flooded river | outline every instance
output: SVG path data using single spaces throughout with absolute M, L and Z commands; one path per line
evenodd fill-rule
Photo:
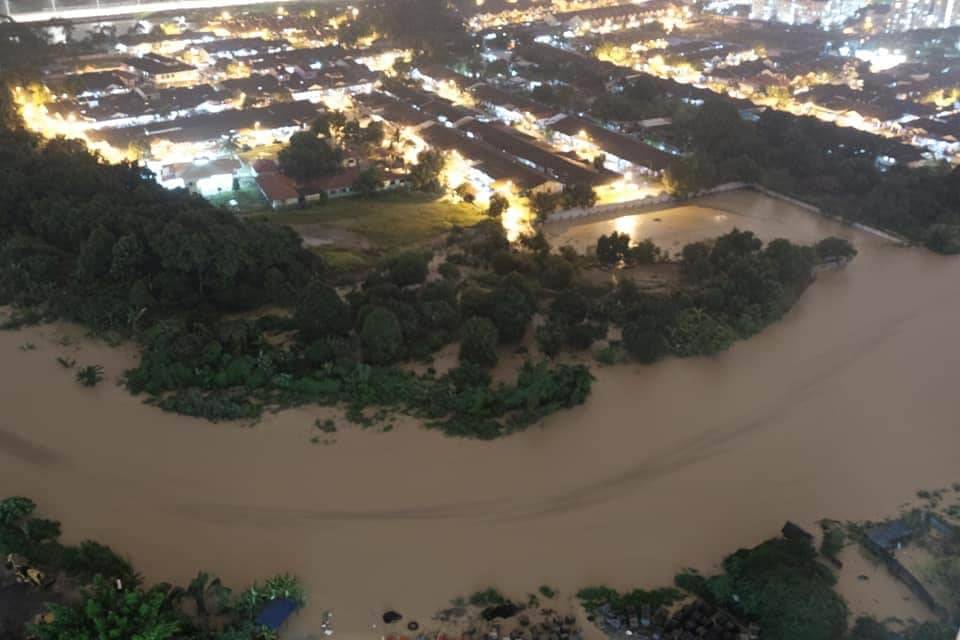
M 586 405 L 553 416 L 541 427 L 491 443 L 452 440 L 405 423 L 395 433 L 344 431 L 330 447 L 309 443 L 320 408 L 286 411 L 250 428 L 187 419 L 153 410 L 111 383 L 83 390 L 54 359 L 68 353 L 81 364 L 101 363 L 113 379 L 132 362 L 132 352 L 80 340 L 79 347 L 59 343 L 79 329 L 56 325 L 0 334 L 0 494 L 28 494 L 64 524 L 67 539 L 96 538 L 129 555 L 142 573 L 152 579 L 184 583 L 202 567 L 237 585 L 288 569 L 305 578 L 312 605 L 293 625 L 294 636 L 317 631 L 322 610 L 332 608 L 338 637 L 366 637 L 374 618 L 388 606 L 422 620 L 454 597 L 493 584 L 518 597 L 546 583 L 569 595 L 576 587 L 600 582 L 620 587 L 665 585 L 681 567 L 714 568 L 726 553 L 774 535 L 787 518 L 811 527 L 818 518 L 861 519 L 887 517 L 919 490 L 959 482 L 956 371 L 960 365 L 960 261 L 899 247 L 755 194 L 734 192 L 686 207 L 626 219 L 551 230 L 556 240 L 583 244 L 612 229 L 635 231 L 670 247 L 739 225 L 767 238 L 782 236 L 808 242 L 830 234 L 852 237 L 862 253 L 847 270 L 823 273 L 783 321 L 717 358 L 669 360 L 654 366 L 594 367 L 597 383 Z M 844 579 L 855 612 L 866 609 L 904 616 L 923 613 L 893 585 Z M 30 340 L 35 350 L 18 349 Z

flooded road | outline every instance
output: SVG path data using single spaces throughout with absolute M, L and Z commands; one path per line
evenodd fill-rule
M 92 390 L 81 388 L 54 359 L 67 353 L 81 365 L 102 363 L 111 381 L 133 362 L 132 350 L 112 349 L 82 339 L 62 347 L 64 335 L 81 336 L 79 328 L 56 325 L 0 334 L 0 494 L 28 494 L 47 515 L 62 520 L 68 541 L 92 537 L 126 553 L 149 578 L 184 583 L 202 568 L 237 586 L 286 569 L 301 575 L 310 591 L 311 607 L 293 625 L 294 635 L 318 631 L 323 610 L 332 608 L 338 637 L 369 637 L 371 622 L 388 606 L 423 621 L 452 598 L 493 584 L 518 597 L 547 583 L 568 597 L 577 587 L 600 583 L 618 587 L 667 585 L 677 570 L 691 566 L 710 571 L 728 553 L 776 534 L 787 518 L 812 528 L 819 518 L 850 520 L 886 517 L 921 490 L 959 482 L 956 371 L 960 361 L 960 261 L 895 246 L 753 193 L 735 193 L 632 220 L 550 230 L 556 241 L 591 243 L 597 233 L 639 225 L 666 246 L 724 232 L 735 224 L 767 238 L 782 236 L 809 242 L 831 234 L 853 238 L 861 253 L 846 270 L 823 273 L 784 320 L 718 357 L 667 361 L 654 366 L 593 367 L 597 381 L 586 405 L 550 417 L 541 427 L 491 443 L 453 440 L 406 423 L 393 433 L 343 431 L 332 446 L 310 444 L 313 422 L 325 409 L 301 409 L 270 416 L 252 429 L 162 414 L 108 382 Z M 853 614 L 872 608 L 888 615 L 922 615 L 923 610 L 880 580 L 853 580 Z M 35 350 L 18 349 L 30 340 Z

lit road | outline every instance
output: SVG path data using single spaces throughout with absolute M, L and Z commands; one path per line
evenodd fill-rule
M 279 4 L 288 0 L 169 0 L 159 2 L 122 4 L 103 6 L 92 6 L 59 8 L 52 5 L 48 10 L 22 13 L 14 11 L 11 16 L 15 21 L 23 23 L 40 22 L 56 19 L 77 20 L 113 17 L 137 14 L 174 11 L 187 11 L 197 9 L 219 8 L 223 7 L 262 4 Z

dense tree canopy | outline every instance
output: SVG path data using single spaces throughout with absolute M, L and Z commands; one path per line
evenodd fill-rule
M 106 638 L 128 638 L 132 640 L 168 640 L 180 629 L 177 617 L 168 605 L 163 588 L 155 588 L 149 591 L 133 588 L 118 590 L 115 585 L 97 576 L 80 601 L 70 606 L 52 605 L 53 621 L 35 626 L 34 633 L 39 640 L 100 640 Z
M 329 138 L 320 138 L 312 131 L 302 131 L 292 135 L 288 143 L 279 153 L 277 158 L 280 169 L 288 176 L 299 181 L 303 181 L 335 173 L 340 170 L 343 159 L 343 150 Z
M 755 124 L 740 118 L 735 107 L 721 100 L 706 101 L 687 123 L 694 153 L 667 171 L 666 181 L 672 192 L 685 197 L 717 183 L 733 181 L 757 182 L 769 188 L 813 203 L 830 213 L 897 232 L 943 253 L 960 253 L 960 169 L 943 167 L 915 168 L 898 165 L 886 171 L 877 161 L 883 157 L 897 152 L 895 142 L 850 128 L 838 127 L 811 117 L 798 117 L 770 109 L 763 112 Z
M 597 195 L 594 189 L 588 184 L 579 183 L 575 183 L 566 186 L 562 193 L 562 203 L 565 208 L 592 208 L 596 203 L 597 199 Z
M 20 130 L 0 129 L 0 169 L 5 187 L 0 195 L 0 303 L 42 308 L 52 314 L 82 322 L 99 329 L 131 330 L 167 313 L 183 310 L 243 310 L 274 302 L 292 302 L 295 292 L 320 270 L 320 261 L 302 247 L 300 238 L 291 230 L 265 223 L 243 221 L 183 191 L 168 191 L 159 186 L 144 168 L 132 164 L 106 165 L 75 141 L 56 139 L 44 142 Z
M 439 150 L 422 150 L 418 155 L 416 164 L 410 170 L 409 174 L 411 185 L 414 190 L 426 192 L 439 192 L 442 188 L 441 175 L 446 163 L 445 157 Z
M 372 6 L 370 19 L 374 20 L 379 32 L 388 35 L 397 43 L 405 47 L 414 49 L 424 58 L 443 61 L 448 60 L 455 56 L 470 52 L 472 41 L 458 12 L 453 9 L 451 4 L 441 0 L 388 0 Z
M 833 589 L 835 579 L 828 568 L 816 560 L 815 550 L 807 541 L 782 539 L 769 540 L 754 548 L 741 550 L 730 556 L 723 563 L 725 573 L 707 580 L 707 587 L 717 600 L 743 612 L 747 617 L 758 621 L 765 636 L 785 640 L 831 640 L 841 638 L 846 631 L 847 609 L 843 600 Z

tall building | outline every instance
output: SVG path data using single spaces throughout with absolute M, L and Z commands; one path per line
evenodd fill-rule
M 957 5 L 957 0 L 893 0 L 884 29 L 889 32 L 897 32 L 917 29 L 946 28 L 960 24 L 960 9 Z
M 941 18 L 941 28 L 948 28 L 954 26 L 960 26 L 960 7 L 958 7 L 956 0 L 940 0 L 943 7 Z
M 870 0 L 828 0 L 822 20 L 822 26 L 832 28 L 839 27 L 855 16 L 855 14 L 870 3 Z
M 825 13 L 826 0 L 752 0 L 750 19 L 778 22 L 789 24 L 810 24 L 822 20 Z
M 769 21 L 773 20 L 775 13 L 775 6 L 773 0 L 752 0 L 752 7 L 750 17 L 751 19 L 765 21 Z

